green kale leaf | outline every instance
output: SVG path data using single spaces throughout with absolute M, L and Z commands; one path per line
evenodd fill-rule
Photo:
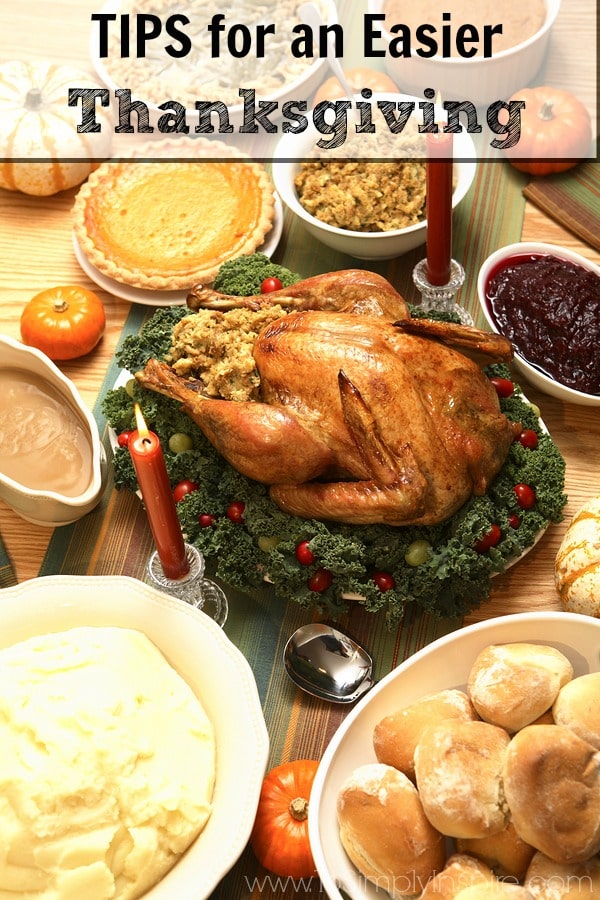
M 275 263 L 267 256 L 261 253 L 255 253 L 248 256 L 242 256 L 225 262 L 221 267 L 213 283 L 213 287 L 216 291 L 227 294 L 239 296 L 246 296 L 257 295 L 261 293 L 261 284 L 266 278 L 277 277 L 281 282 L 283 287 L 287 287 L 292 284 L 301 280 L 301 276 L 285 267 Z

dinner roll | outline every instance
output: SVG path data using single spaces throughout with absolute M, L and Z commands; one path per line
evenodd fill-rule
M 480 882 L 489 882 L 494 880 L 494 875 L 490 868 L 480 861 L 469 855 L 455 853 L 449 857 L 443 869 L 431 878 L 419 900 L 452 900 L 461 889 Z
M 533 720 L 532 724 L 556 724 L 554 718 L 552 708 L 546 710 L 542 715 Z
M 522 839 L 556 861 L 567 863 L 583 861 L 600 851 L 600 752 L 569 729 L 560 725 L 529 725 L 514 736 L 507 751 L 504 772 L 504 790 L 515 828 Z
M 577 677 L 562 687 L 554 703 L 552 711 L 556 723 L 569 727 L 582 739 L 593 745 L 596 749 L 600 749 L 600 671 Z
M 461 838 L 481 837 L 501 831 L 505 826 L 507 814 L 502 788 L 501 775 L 510 738 L 507 732 L 493 725 L 480 721 L 465 721 L 450 719 L 425 729 L 415 751 L 415 765 L 416 783 L 426 815 L 436 829 L 446 835 Z
M 482 861 L 499 876 L 509 876 L 521 881 L 524 877 L 530 862 L 535 852 L 535 848 L 523 841 L 518 834 L 511 820 L 503 830 L 495 834 L 479 838 L 459 838 L 456 842 L 456 848 L 461 853 L 470 854 Z
M 529 643 L 514 643 L 488 646 L 477 655 L 470 672 L 467 687 L 469 696 L 477 712 L 482 719 L 503 728 L 512 733 L 530 724 L 552 706 L 561 687 L 573 677 L 573 668 L 567 657 L 554 647 Z
M 487 884 L 477 884 L 459 891 L 455 896 L 454 900 L 493 900 L 493 898 L 513 898 L 513 900 L 533 900 L 533 894 L 525 887 L 512 883 L 497 881 Z
M 588 861 L 571 864 L 566 864 L 555 862 L 543 854 L 538 852 L 533 857 L 526 875 L 525 884 L 536 900 L 576 900 L 591 900 L 600 897 L 600 859 L 597 855 Z
M 414 750 L 424 729 L 433 723 L 450 718 L 458 718 L 464 720 L 474 720 L 478 717 L 466 693 L 460 690 L 449 689 L 424 696 L 409 706 L 399 709 L 382 719 L 375 727 L 373 735 L 373 744 L 376 756 L 379 762 L 391 765 L 403 772 L 414 781 Z
M 436 831 L 424 814 L 417 790 L 408 777 L 394 768 L 380 763 L 364 764 L 356 769 L 343 785 L 338 795 L 337 808 L 340 840 L 350 860 L 365 877 L 394 898 L 418 895 L 434 872 L 443 868 L 445 860 L 445 842 L 443 836 Z

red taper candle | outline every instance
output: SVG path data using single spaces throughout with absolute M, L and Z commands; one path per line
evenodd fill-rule
M 427 134 L 426 197 L 427 241 L 427 276 L 430 284 L 438 286 L 447 284 L 450 280 L 452 249 L 452 204 L 453 182 L 453 135 L 449 133 Z
M 139 406 L 135 405 L 137 428 L 130 437 L 128 445 L 157 551 L 164 573 L 167 578 L 176 580 L 186 575 L 189 569 L 184 542 L 162 450 L 158 436 L 148 429 Z

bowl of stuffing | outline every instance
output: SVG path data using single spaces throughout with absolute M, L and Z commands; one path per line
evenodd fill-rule
M 302 221 L 310 234 L 329 247 L 358 259 L 373 260 L 395 258 L 425 243 L 427 231 L 426 210 L 426 156 L 425 137 L 418 132 L 418 119 L 410 117 L 399 135 L 392 134 L 383 121 L 374 122 L 376 130 L 373 134 L 357 133 L 349 120 L 344 141 L 340 143 L 339 134 L 325 134 L 313 124 L 300 136 L 290 133 L 283 136 L 275 148 L 272 175 L 276 190 L 286 208 Z M 463 200 L 474 180 L 476 151 L 470 135 L 465 132 L 454 136 L 454 176 L 453 209 Z M 377 102 L 412 102 L 417 110 L 418 99 L 400 94 L 373 94 L 371 102 L 375 110 Z
M 469 101 L 479 106 L 510 98 L 513 93 L 531 82 L 543 65 L 553 26 L 560 9 L 560 0 L 533 0 L 525 4 L 517 0 L 502 0 L 498 3 L 473 4 L 467 0 L 453 0 L 443 5 L 433 2 L 406 4 L 396 0 L 369 0 L 368 8 L 370 16 L 385 17 L 374 19 L 371 28 L 373 49 L 385 50 L 385 70 L 405 91 L 419 94 L 432 85 L 446 99 Z M 428 28 L 425 41 L 423 27 L 424 23 Z
M 564 247 L 540 242 L 518 242 L 498 249 L 485 260 L 478 275 L 478 292 L 481 309 L 491 329 L 510 339 L 515 349 L 514 363 L 519 372 L 538 389 L 565 402 L 600 407 L 600 267 L 574 251 Z

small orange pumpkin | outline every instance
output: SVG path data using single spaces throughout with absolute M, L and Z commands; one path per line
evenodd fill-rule
M 354 67 L 345 72 L 346 77 L 351 88 L 358 94 L 363 88 L 369 88 L 376 93 L 396 93 L 400 90 L 392 79 L 384 73 L 367 67 Z M 332 101 L 344 97 L 346 92 L 336 77 L 332 76 L 324 81 L 317 91 L 313 99 L 313 106 L 322 101 L 328 100 Z
M 511 101 L 521 100 L 526 104 L 521 113 L 521 134 L 517 145 L 504 151 L 515 169 L 534 175 L 544 175 L 568 170 L 589 155 L 592 135 L 590 115 L 585 105 L 571 93 L 563 89 L 546 86 L 522 89 L 511 96 Z
M 20 322 L 21 336 L 25 344 L 35 347 L 55 361 L 74 359 L 89 353 L 98 343 L 104 331 L 106 319 L 103 303 L 93 291 L 74 285 L 49 288 L 35 295 L 27 304 L 22 313 Z
M 281 877 L 298 878 L 308 878 L 317 874 L 309 842 L 307 817 L 310 793 L 318 765 L 316 760 L 296 760 L 279 765 L 267 773 L 263 781 L 256 817 L 251 837 L 251 844 L 257 858 L 263 867 Z

